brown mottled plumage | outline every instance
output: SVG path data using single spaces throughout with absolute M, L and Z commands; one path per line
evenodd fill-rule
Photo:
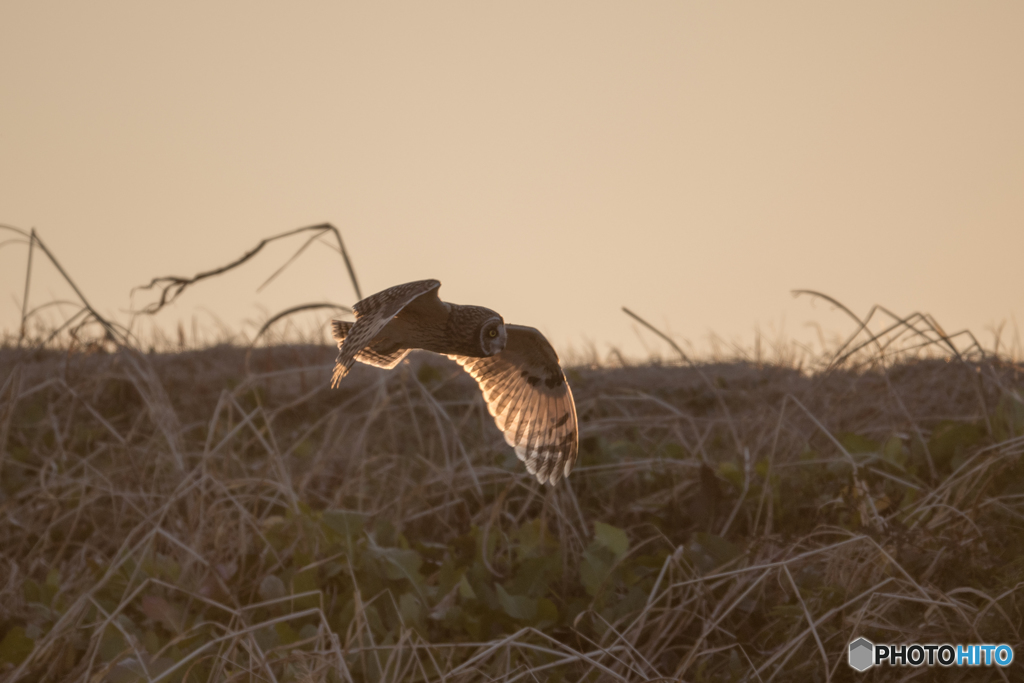
M 442 353 L 458 363 L 477 381 L 491 414 L 508 443 L 539 481 L 553 484 L 570 473 L 578 453 L 578 425 L 573 396 L 551 345 L 536 328 L 505 324 L 499 314 L 487 308 L 446 303 L 438 298 L 439 281 L 426 280 L 398 285 L 363 299 L 353 307 L 356 317 L 355 323 L 332 320 L 332 330 L 339 349 L 331 386 L 336 387 L 356 361 L 387 369 L 395 367 L 413 348 Z

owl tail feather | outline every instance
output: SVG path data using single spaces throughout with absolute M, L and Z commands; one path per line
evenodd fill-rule
M 336 388 L 344 377 L 348 372 L 351 366 L 351 361 L 346 365 L 339 361 L 335 365 L 332 377 L 331 389 Z
M 332 334 L 338 346 L 340 352 L 342 348 L 344 341 L 352 327 L 355 323 L 337 320 L 331 320 Z M 336 388 L 352 366 L 354 360 L 350 359 L 346 362 L 341 361 L 342 354 L 340 353 L 333 372 L 331 387 Z

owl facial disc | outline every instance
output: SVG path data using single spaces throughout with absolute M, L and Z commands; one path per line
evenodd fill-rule
M 496 317 L 488 320 L 482 325 L 480 333 L 480 346 L 484 356 L 491 356 L 501 352 L 505 347 L 507 339 L 507 335 L 505 327 L 500 317 Z

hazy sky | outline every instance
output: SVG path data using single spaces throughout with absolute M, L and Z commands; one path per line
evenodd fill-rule
M 366 294 L 414 278 L 438 277 L 443 299 L 494 307 L 509 321 L 540 327 L 561 351 L 586 344 L 643 352 L 624 304 L 683 339 L 700 344 L 710 332 L 749 344 L 757 326 L 770 335 L 806 336 L 808 320 L 840 333 L 851 327 L 825 306 L 789 296 L 791 288 L 821 289 L 861 313 L 877 302 L 900 312 L 928 311 L 949 329 L 1024 321 L 1024 2 L 852 2 L 846 3 L 588 2 L 1 3 L 0 13 L 0 223 L 36 229 L 98 308 L 124 320 L 130 288 L 160 274 L 187 275 L 228 262 L 273 233 L 329 220 L 342 230 Z M 254 290 L 301 242 L 269 251 L 244 273 L 188 294 L 159 321 L 222 319 L 227 325 L 307 301 L 355 301 L 339 258 L 322 246 L 309 251 L 288 274 L 257 296 Z M 24 273 L 25 247 L 10 244 L 0 251 L 0 328 L 16 330 Z M 52 272 L 41 268 L 32 287 L 35 304 L 67 294 Z

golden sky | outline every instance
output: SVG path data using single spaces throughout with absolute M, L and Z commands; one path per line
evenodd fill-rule
M 0 223 L 36 229 L 98 308 L 124 321 L 130 288 L 160 274 L 186 275 L 224 264 L 270 234 L 327 220 L 341 228 L 365 293 L 428 276 L 442 280 L 441 298 L 495 308 L 510 322 L 537 326 L 563 351 L 586 344 L 643 353 L 634 324 L 619 309 L 625 304 L 679 338 L 701 346 L 710 331 L 748 345 L 755 331 L 803 339 L 810 320 L 840 334 L 853 329 L 840 315 L 789 294 L 794 287 L 823 290 L 862 314 L 877 302 L 901 313 L 929 311 L 949 330 L 970 327 L 987 340 L 992 324 L 1024 322 L 1024 2 L 697 3 L 675 2 L 0 3 Z M 308 301 L 354 302 L 338 257 L 322 246 L 308 251 L 288 274 L 257 295 L 254 290 L 300 243 L 275 248 L 244 273 L 190 293 L 159 320 L 239 321 Z M 0 329 L 17 329 L 26 249 L 11 244 L 0 250 Z M 67 295 L 56 276 L 41 266 L 33 285 L 34 303 Z

